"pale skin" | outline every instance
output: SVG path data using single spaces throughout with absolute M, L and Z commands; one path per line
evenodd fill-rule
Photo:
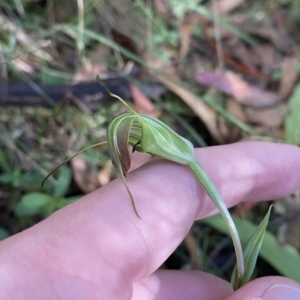
M 155 159 L 127 175 L 127 183 L 132 192 L 137 208 L 142 220 L 135 215 L 122 182 L 118 179 L 57 212 L 42 222 L 33 227 L 5 240 L 0 243 L 0 296 L 1 300 L 38 299 L 90 300 L 99 299 L 130 299 L 134 300 L 167 299 L 245 300 L 256 299 L 300 299 L 300 285 L 292 280 L 281 277 L 266 277 L 254 280 L 234 293 L 229 283 L 210 274 L 198 271 L 157 270 L 184 238 L 191 227 L 194 220 L 216 213 L 215 206 L 199 185 L 188 168 L 174 163 L 159 159 Z M 257 142 L 249 142 L 195 150 L 195 157 L 205 168 L 219 190 L 227 206 L 231 207 L 242 201 L 258 201 L 282 198 L 300 188 L 300 148 L 292 146 Z

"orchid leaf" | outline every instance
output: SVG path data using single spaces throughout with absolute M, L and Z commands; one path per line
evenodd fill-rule
M 278 239 L 270 232 L 266 231 L 259 255 L 259 256 L 275 269 L 281 275 L 292 279 L 300 283 L 300 255 L 297 249 L 289 244 L 281 245 L 283 244 L 278 243 Z M 240 238 L 245 246 L 251 234 L 255 230 L 256 226 L 248 220 L 242 220 L 238 218 L 233 216 L 233 220 L 237 226 Z M 200 221 L 214 228 L 220 232 L 225 234 L 229 234 L 228 228 L 225 225 L 224 221 L 219 214 L 209 217 Z
M 249 238 L 244 249 L 245 271 L 243 277 L 239 279 L 237 276 L 236 267 L 233 273 L 231 281 L 233 286 L 235 290 L 243 286 L 250 280 L 254 270 L 259 252 L 264 238 L 271 211 L 272 205 L 271 205 L 267 213 L 264 218 L 259 225 L 254 231 Z

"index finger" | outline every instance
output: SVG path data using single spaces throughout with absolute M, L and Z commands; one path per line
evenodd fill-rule
M 195 219 L 203 217 L 216 212 L 214 205 L 197 182 L 187 167 L 163 160 L 155 160 L 128 175 L 127 182 L 135 200 L 137 209 L 143 220 L 138 219 L 133 211 L 126 191 L 121 181 L 117 180 L 100 189 L 56 213 L 43 222 L 20 235 L 19 239 L 26 239 L 26 258 L 29 265 L 38 260 L 39 265 L 51 264 L 51 270 L 67 274 L 70 281 L 74 280 L 74 276 L 81 278 L 92 287 L 96 288 L 100 298 L 114 299 L 130 297 L 132 283 L 150 274 L 157 269 L 182 241 Z M 196 150 L 196 158 L 203 165 L 221 193 L 227 206 L 232 206 L 241 201 L 253 201 L 273 199 L 286 196 L 300 187 L 300 149 L 294 146 L 255 142 L 242 143 Z M 10 243 L 10 256 L 15 248 L 12 240 L 5 243 Z M 20 273 L 11 276 L 18 277 Z

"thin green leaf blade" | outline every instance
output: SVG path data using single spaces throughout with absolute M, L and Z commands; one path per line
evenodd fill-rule
M 266 231 L 259 255 L 263 259 L 267 262 L 283 276 L 290 278 L 300 283 L 300 255 L 298 251 L 293 246 L 289 245 L 280 245 L 277 240 L 275 236 L 270 232 Z M 251 232 L 252 232 L 257 228 L 254 224 L 247 220 L 242 220 L 233 216 L 233 219 L 237 227 L 242 243 L 245 244 L 249 237 Z M 225 234 L 230 234 L 221 216 L 220 215 L 216 215 L 204 219 L 200 221 L 203 222 L 211 226 L 221 232 Z
M 249 238 L 245 246 L 244 250 L 245 272 L 243 277 L 239 280 L 236 275 L 236 268 L 233 273 L 232 282 L 234 289 L 237 289 L 246 284 L 250 279 L 253 273 L 257 260 L 261 247 L 265 234 L 269 219 L 272 206 L 271 205 L 268 211 L 264 218 L 259 225 L 254 231 Z
M 290 143 L 297 145 L 300 145 L 300 117 L 299 119 L 300 113 L 300 84 L 298 84 L 294 90 L 293 96 L 289 99 L 289 103 L 290 113 L 287 117 L 285 123 L 285 130 L 286 140 Z
M 246 245 L 244 250 L 245 270 L 244 276 L 242 280 L 241 285 L 242 286 L 249 281 L 251 277 L 256 264 L 257 258 L 260 251 L 261 247 L 269 220 L 270 215 L 272 207 L 272 204 L 264 218 L 256 229 L 252 234 L 249 239 Z

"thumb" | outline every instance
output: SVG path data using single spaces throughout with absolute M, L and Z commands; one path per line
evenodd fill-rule
M 226 300 L 280 300 L 296 299 L 300 299 L 300 284 L 290 279 L 282 277 L 273 276 L 271 277 L 264 277 L 254 280 L 241 288 L 231 295 Z

